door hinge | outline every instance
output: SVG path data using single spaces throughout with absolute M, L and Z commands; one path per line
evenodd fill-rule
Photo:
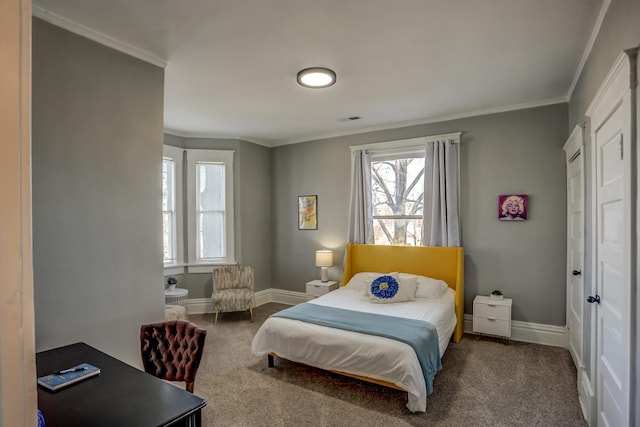
M 620 137 L 619 145 L 620 149 L 620 160 L 623 160 L 623 153 L 624 155 L 623 148 L 623 134 L 621 134 Z

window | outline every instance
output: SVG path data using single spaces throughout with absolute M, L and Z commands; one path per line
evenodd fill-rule
M 424 155 L 424 149 L 416 149 L 415 151 L 371 153 L 371 194 L 374 242 L 376 244 L 421 246 L 423 215 L 424 177 L 425 160 Z
M 213 264 L 235 264 L 234 249 L 233 197 L 233 151 L 213 150 L 187 150 L 165 145 L 163 154 L 162 173 L 163 256 L 165 274 L 176 274 L 183 273 L 185 264 L 190 272 L 210 272 Z M 188 258 L 187 260 L 183 249 L 185 238 L 183 231 L 183 223 L 188 227 L 186 239 Z M 186 203 L 182 202 L 183 176 L 186 180 Z M 186 168 L 183 173 L 183 162 Z M 186 222 L 182 217 L 186 214 Z
M 209 150 L 187 150 L 187 178 L 188 200 L 187 210 L 188 214 L 189 272 L 210 272 L 210 268 L 203 267 L 204 265 L 219 264 L 234 264 L 233 184 L 233 151 Z
M 183 237 L 182 228 L 182 198 L 181 194 L 182 182 L 182 150 L 178 148 L 170 146 L 164 146 L 162 168 L 162 212 L 163 234 L 163 263 L 165 267 L 177 266 L 182 262 L 182 241 Z
M 175 264 L 177 257 L 175 245 L 176 236 L 175 235 L 175 228 L 176 224 L 175 217 L 175 160 L 170 158 L 163 158 L 162 173 L 162 204 L 163 226 L 163 261 L 165 265 Z
M 360 145 L 351 146 L 351 191 L 347 232 L 348 242 L 388 245 L 460 246 L 459 199 L 459 146 L 461 132 L 454 133 Z
M 212 163 L 198 162 L 196 166 L 196 194 L 197 200 L 196 204 L 197 244 L 197 254 L 198 262 L 219 260 L 226 257 L 224 244 L 225 238 L 225 167 L 224 163 Z

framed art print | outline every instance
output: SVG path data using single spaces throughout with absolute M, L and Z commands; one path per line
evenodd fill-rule
M 318 226 L 317 221 L 317 195 L 304 195 L 298 197 L 298 230 L 317 230 Z
M 498 219 L 501 221 L 522 221 L 527 219 L 528 209 L 528 199 L 527 195 L 499 195 L 498 212 Z

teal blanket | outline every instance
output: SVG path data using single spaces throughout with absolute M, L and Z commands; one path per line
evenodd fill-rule
M 438 337 L 436 329 L 431 323 L 424 321 L 349 310 L 306 303 L 302 303 L 271 315 L 274 317 L 282 317 L 330 327 L 393 339 L 408 344 L 414 349 L 422 369 L 427 389 L 427 394 L 431 394 L 433 390 L 433 378 L 442 368 L 440 357 Z

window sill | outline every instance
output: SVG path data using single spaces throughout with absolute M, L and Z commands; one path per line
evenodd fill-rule
M 181 264 L 164 266 L 164 275 L 178 274 L 191 273 L 212 273 L 213 268 L 217 266 L 234 265 L 238 264 L 234 261 L 224 261 L 226 262 L 221 262 L 201 264 Z
M 179 274 L 184 274 L 185 272 L 185 267 L 188 265 L 184 264 L 177 264 L 173 265 L 168 265 L 164 266 L 164 275 Z
M 231 265 L 236 265 L 236 261 L 227 261 L 225 262 L 212 263 L 204 264 L 191 264 L 187 266 L 187 273 L 212 273 L 214 267 L 220 266 Z

